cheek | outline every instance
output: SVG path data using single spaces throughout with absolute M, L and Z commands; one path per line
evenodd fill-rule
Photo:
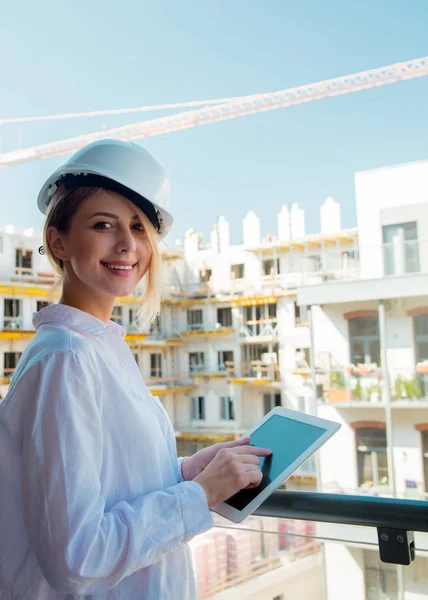
M 153 254 L 151 246 L 148 240 L 146 240 L 142 246 L 140 250 L 140 261 L 143 266 L 147 269 L 150 264 L 152 258 L 152 254 Z
M 74 262 L 77 263 L 80 269 L 88 267 L 95 262 L 99 262 L 105 254 L 104 248 L 105 244 L 102 239 L 97 240 L 90 236 L 86 236 L 82 235 L 73 245 L 73 254 Z

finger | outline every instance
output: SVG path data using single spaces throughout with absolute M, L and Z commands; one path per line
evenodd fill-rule
M 222 442 L 218 445 L 223 448 L 230 448 L 248 445 L 250 441 L 250 437 L 245 437 L 240 439 L 227 442 Z
M 239 457 L 239 460 L 241 464 L 251 464 L 259 466 L 260 464 L 260 458 L 251 454 L 244 454 Z
M 255 487 L 259 486 L 263 478 L 263 475 L 260 469 L 253 466 L 252 466 L 248 469 L 247 474 L 248 480 L 249 482 L 247 486 Z
M 268 456 L 272 454 L 272 450 L 265 448 L 250 446 L 242 446 L 234 449 L 234 453 L 239 454 L 250 454 L 263 457 Z

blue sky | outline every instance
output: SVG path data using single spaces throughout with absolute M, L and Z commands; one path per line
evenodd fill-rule
M 215 2 L 182 0 L 133 1 L 92 0 L 21 2 L 0 4 L 0 118 L 107 109 L 239 95 L 283 89 L 428 55 L 428 0 L 361 0 L 355 3 L 348 0 L 219 0 Z M 230 221 L 233 242 L 241 241 L 241 222 L 249 209 L 261 216 L 263 235 L 276 231 L 276 215 L 282 203 L 298 202 L 306 211 L 307 232 L 319 231 L 319 206 L 329 194 L 342 203 L 343 226 L 356 225 L 353 175 L 355 171 L 428 158 L 428 77 L 383 87 L 143 140 L 145 145 L 164 166 L 171 180 L 175 224 L 170 244 L 190 226 L 203 233 L 205 241 L 219 214 Z M 0 169 L 0 224 L 42 227 L 42 217 L 36 209 L 36 194 L 47 175 L 66 158 L 61 157 Z M 24 147 L 141 120 L 140 114 L 58 122 L 0 126 L 1 152 L 17 149 L 19 136 Z M 147 118 L 162 115 L 148 112 Z

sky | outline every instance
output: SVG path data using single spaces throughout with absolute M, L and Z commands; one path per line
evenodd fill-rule
M 428 0 L 262 0 L 155 0 L 73 0 L 43 0 L 37 1 L 0 2 L 0 118 L 22 117 L 201 100 L 280 90 L 384 66 L 428 55 Z M 201 233 L 205 242 L 220 214 L 230 222 L 232 242 L 242 241 L 242 220 L 250 209 L 260 216 L 262 235 L 276 233 L 276 216 L 282 204 L 296 202 L 305 209 L 307 233 L 319 232 L 319 208 L 327 196 L 332 196 L 342 205 L 342 226 L 356 226 L 354 172 L 428 158 L 428 76 L 410 81 L 140 140 L 166 169 L 171 185 L 171 211 L 176 219 L 167 243 L 172 246 L 190 227 Z M 36 208 L 36 198 L 43 181 L 66 159 L 66 155 L 0 169 L 0 224 L 42 228 L 43 218 Z M 175 113 L 171 110 L 160 113 L 133 114 L 62 121 L 0 125 L 0 153 Z

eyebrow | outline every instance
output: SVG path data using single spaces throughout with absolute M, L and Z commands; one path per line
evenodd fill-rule
M 102 216 L 112 218 L 118 220 L 119 218 L 118 216 L 112 213 L 106 212 L 97 212 L 93 214 L 88 218 L 90 219 L 96 216 Z M 131 220 L 138 219 L 138 215 L 134 215 Z

